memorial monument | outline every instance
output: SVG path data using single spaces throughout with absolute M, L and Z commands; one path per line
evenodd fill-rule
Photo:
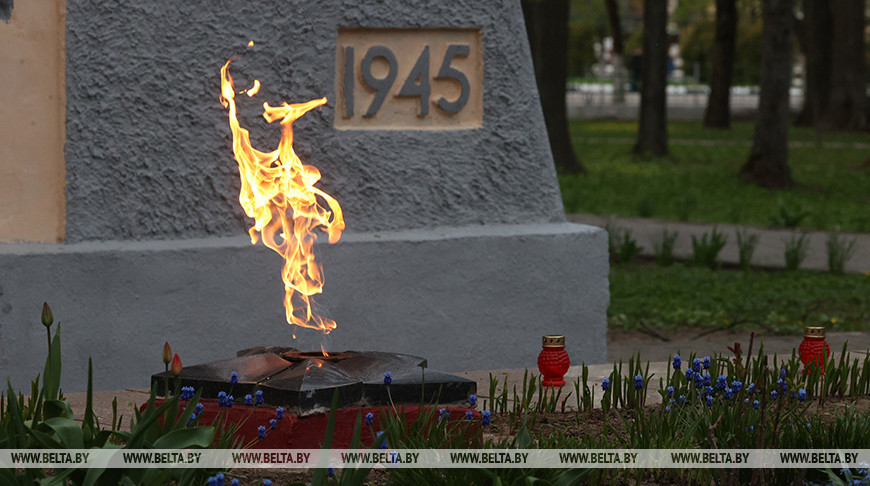
M 607 235 L 602 229 L 566 223 L 537 93 L 519 1 L 374 2 L 304 1 L 186 2 L 171 6 L 149 2 L 100 3 L 66 0 L 65 28 L 65 176 L 63 243 L 0 243 L 0 368 L 20 387 L 42 368 L 44 332 L 37 320 L 43 300 L 49 302 L 63 325 L 65 391 L 83 390 L 88 356 L 94 356 L 96 384 L 103 389 L 146 386 L 166 340 L 190 364 L 228 357 L 241 348 L 269 345 L 306 349 L 388 351 L 425 357 L 432 367 L 445 371 L 534 367 L 543 334 L 564 334 L 573 364 L 604 362 L 608 282 Z M 320 238 L 314 248 L 323 265 L 324 292 L 315 296 L 317 309 L 337 324 L 329 334 L 286 324 L 280 255 L 252 244 L 246 232 L 251 225 L 239 204 L 239 180 L 225 108 L 220 104 L 220 69 L 229 57 L 238 90 L 262 82 L 263 89 L 238 114 L 258 147 L 277 147 L 279 128 L 262 121 L 262 104 L 296 103 L 326 97 L 327 103 L 294 122 L 294 151 L 323 174 L 317 186 L 340 202 L 347 229 L 335 246 Z

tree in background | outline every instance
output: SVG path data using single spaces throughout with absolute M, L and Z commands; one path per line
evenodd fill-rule
M 755 129 L 753 145 L 748 159 L 740 170 L 740 176 L 746 181 L 770 188 L 789 188 L 793 183 L 788 162 L 788 152 L 787 139 L 790 113 L 789 106 L 789 92 L 792 70 L 792 37 L 794 29 L 793 0 L 763 0 L 762 14 L 764 22 L 761 79 L 761 90 L 759 99 L 758 118 Z
M 566 95 L 569 0 L 521 0 L 532 54 L 537 84 L 552 153 L 556 167 L 565 173 L 585 173 L 585 170 L 578 160 L 570 140 L 565 99 Z
M 736 0 L 716 0 L 715 40 L 712 49 L 712 72 L 709 98 L 704 117 L 704 126 L 718 128 L 730 128 L 730 90 L 732 86 L 737 26 L 737 15 Z
M 810 126 L 825 130 L 863 130 L 867 125 L 865 85 L 866 65 L 866 47 L 864 37 L 864 0 L 802 0 L 802 17 L 796 24 L 799 44 L 806 58 L 804 105 L 796 121 L 797 125 Z
M 684 62 L 688 73 L 691 74 L 695 65 L 699 66 L 698 81 L 702 83 L 711 83 L 714 69 L 712 58 L 717 36 L 717 18 L 719 10 L 714 0 L 696 0 L 685 5 L 682 0 L 675 12 L 675 22 L 680 32 L 680 55 Z M 736 8 L 735 54 L 732 63 L 732 85 L 758 85 L 760 80 L 762 23 L 759 14 L 753 7 L 753 3 L 737 0 Z M 695 9 L 689 10 L 688 5 L 693 5 Z M 715 11 L 715 16 L 709 15 Z
M 805 57 L 805 68 L 804 99 L 803 106 L 795 121 L 798 126 L 815 126 L 827 111 L 831 85 L 830 80 L 831 64 L 830 47 L 832 24 L 828 0 L 802 0 L 802 7 L 803 15 L 800 20 L 796 20 L 795 27 L 799 45 Z
M 664 156 L 668 154 L 666 112 L 666 97 L 668 46 L 667 25 L 667 2 L 659 0 L 646 0 L 644 4 L 643 19 L 643 50 L 641 100 L 638 138 L 633 152 L 642 155 Z
M 613 101 L 616 103 L 624 103 L 625 99 L 624 86 L 625 86 L 626 70 L 624 62 L 624 47 L 623 36 L 620 17 L 618 7 L 616 0 L 605 0 L 611 35 L 613 39 L 613 56 L 612 61 L 614 68 L 614 92 Z
M 865 0 L 830 0 L 828 4 L 831 10 L 831 20 L 833 25 L 831 43 L 830 95 L 826 111 L 817 125 L 824 129 L 864 130 L 867 126 L 865 107 L 866 100 L 865 75 L 865 41 L 864 37 L 865 19 Z

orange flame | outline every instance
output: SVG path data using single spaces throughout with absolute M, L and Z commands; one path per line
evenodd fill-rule
M 293 136 L 292 123 L 308 111 L 326 103 L 326 97 L 299 104 L 283 104 L 275 108 L 264 102 L 264 118 L 270 123 L 280 120 L 281 136 L 277 149 L 271 152 L 261 152 L 251 147 L 249 131 L 239 126 L 235 101 L 235 88 L 228 69 L 230 60 L 221 68 L 221 102 L 229 111 L 229 123 L 232 131 L 234 156 L 239 166 L 241 185 L 239 200 L 247 215 L 256 221 L 249 231 L 253 245 L 262 237 L 263 244 L 281 255 L 285 261 L 282 272 L 282 278 L 285 285 L 285 306 L 287 323 L 319 330 L 327 334 L 337 326 L 333 320 L 314 314 L 311 305 L 311 296 L 322 292 L 323 282 L 321 265 L 316 262 L 312 251 L 316 236 L 314 229 L 320 226 L 327 233 L 329 242 L 336 243 L 345 227 L 341 207 L 334 198 L 314 186 L 321 176 L 317 168 L 302 163 L 292 148 Z M 259 87 L 258 81 L 248 93 L 251 97 Z M 326 202 L 326 208 L 318 202 L 318 197 Z

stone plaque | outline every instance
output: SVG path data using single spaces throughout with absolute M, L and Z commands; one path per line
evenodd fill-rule
M 465 129 L 481 127 L 483 114 L 483 72 L 480 30 L 476 29 L 440 28 L 419 29 L 339 29 L 336 56 L 336 96 L 335 127 L 341 129 Z

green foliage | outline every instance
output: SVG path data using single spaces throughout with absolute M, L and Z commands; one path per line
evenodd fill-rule
M 122 418 L 117 417 L 117 401 L 113 402 L 113 417 L 109 428 L 103 427 L 93 409 L 93 381 L 92 364 L 89 359 L 86 405 L 83 417 L 77 420 L 70 404 L 59 392 L 61 375 L 61 327 L 58 323 L 46 360 L 42 386 L 38 377 L 31 384 L 31 394 L 27 399 L 9 383 L 6 392 L 0 395 L 0 449 L 142 449 L 147 448 L 182 449 L 232 446 L 233 428 L 224 427 L 220 421 L 211 426 L 188 426 L 188 421 L 199 398 L 199 393 L 192 399 L 184 412 L 180 413 L 178 397 L 167 400 L 159 408 L 155 405 L 156 389 L 152 390 L 150 399 L 143 413 L 134 408 L 135 419 L 130 421 L 130 431 L 122 430 Z M 204 484 L 209 471 L 202 469 L 117 469 L 93 468 L 88 469 L 58 468 L 47 475 L 46 471 L 37 469 L 0 470 L 0 483 L 7 485 L 30 485 L 38 482 L 45 485 L 65 485 L 67 480 L 77 485 L 164 484 L 174 481 L 177 485 Z
M 788 191 L 773 191 L 740 182 L 736 175 L 748 152 L 754 127 L 751 123 L 734 122 L 730 131 L 706 129 L 696 122 L 672 122 L 668 124 L 670 158 L 638 163 L 631 153 L 631 146 L 636 142 L 637 122 L 602 121 L 598 122 L 572 122 L 570 127 L 576 151 L 584 155 L 584 162 L 589 172 L 586 176 L 559 175 L 566 212 L 635 217 L 640 202 L 646 198 L 656 201 L 655 217 L 667 220 L 690 220 L 712 223 L 731 222 L 744 225 L 767 226 L 780 203 L 788 207 L 799 207 L 810 214 L 800 222 L 800 229 L 833 230 L 837 227 L 848 232 L 870 231 L 870 220 L 866 208 L 869 201 L 866 188 L 870 186 L 870 170 L 864 165 L 867 158 L 866 149 L 847 148 L 854 143 L 866 143 L 866 133 L 826 133 L 823 141 L 840 144 L 837 149 L 823 145 L 803 145 L 800 150 L 790 150 L 790 166 L 797 185 Z M 792 127 L 789 132 L 790 140 L 804 143 L 818 139 L 814 130 Z M 688 140 L 705 140 L 711 143 L 689 144 Z
M 714 227 L 711 233 L 704 232 L 699 240 L 692 234 L 693 259 L 696 264 L 705 266 L 713 270 L 717 269 L 720 264 L 718 259 L 718 255 L 724 247 L 727 241 L 727 237 L 723 234 L 718 232 L 718 228 Z
M 762 46 L 761 37 L 763 25 L 760 19 L 753 19 L 738 15 L 739 20 L 735 50 L 733 81 L 734 85 L 750 85 L 757 86 L 760 82 L 760 71 Z M 692 76 L 695 63 L 700 65 L 700 83 L 709 83 L 712 70 L 712 60 L 710 56 L 715 38 L 715 21 L 712 16 L 698 19 L 686 27 L 680 37 L 680 54 L 683 60 L 687 76 Z
M 608 242 L 610 258 L 612 262 L 630 262 L 642 251 L 642 247 L 637 245 L 637 241 L 633 238 L 631 230 L 618 228 L 608 223 L 606 227 L 608 234 Z
M 675 212 L 676 216 L 679 221 L 689 221 L 689 220 L 694 209 L 697 204 L 697 200 L 693 197 L 688 195 L 676 198 Z
M 658 239 L 654 240 L 652 244 L 656 263 L 661 266 L 668 266 L 674 263 L 674 257 L 673 253 L 678 235 L 678 231 L 670 232 L 665 228 L 661 233 Z
M 654 200 L 648 197 L 641 200 L 638 204 L 637 210 L 640 217 L 647 218 L 651 217 L 654 215 L 656 208 L 656 204 Z
M 610 276 L 611 303 L 608 311 L 609 329 L 637 329 L 642 323 L 655 327 L 695 327 L 700 330 L 744 325 L 780 333 L 801 333 L 805 325 L 821 325 L 833 330 L 865 330 L 870 322 L 870 305 L 865 297 L 870 294 L 870 278 L 864 275 L 850 274 L 838 276 L 820 272 L 801 270 L 794 272 L 766 272 L 722 270 L 715 272 L 678 263 L 669 267 L 632 264 L 611 267 Z
M 797 270 L 806 257 L 808 245 L 809 243 L 807 235 L 805 234 L 793 234 L 790 239 L 786 241 L 784 257 L 785 257 L 786 270 L 791 271 Z
M 424 407 L 416 420 L 408 421 L 404 413 L 385 407 L 379 423 L 385 434 L 368 445 L 375 449 L 384 438 L 392 449 L 445 449 L 476 448 L 501 450 L 538 448 L 557 449 L 698 449 L 731 448 L 824 449 L 863 448 L 870 439 L 870 415 L 851 406 L 826 418 L 812 411 L 830 397 L 856 397 L 870 394 L 870 355 L 854 359 L 843 347 L 840 359 L 822 362 L 827 375 L 821 375 L 816 367 L 806 376 L 796 352 L 786 359 L 765 355 L 762 345 L 755 355 L 751 339 L 745 358 L 741 343 L 734 344 L 732 357 L 717 355 L 709 358 L 709 368 L 698 358 L 698 379 L 685 380 L 684 370 L 690 369 L 696 354 L 690 354 L 678 372 L 668 367 L 665 376 L 659 379 L 658 392 L 663 398 L 662 405 L 644 408 L 644 399 L 654 376 L 638 355 L 625 362 L 614 363 L 609 390 L 602 393 L 602 412 L 580 404 L 592 399 L 586 371 L 573 384 L 580 397 L 575 415 L 578 426 L 594 414 L 604 419 L 604 431 L 577 435 L 566 427 L 534 431 L 534 412 L 555 411 L 554 400 L 527 369 L 520 393 L 514 386 L 511 401 L 523 417 L 514 431 L 483 440 L 474 432 L 475 422 L 438 420 L 434 406 Z M 394 469 L 389 472 L 388 484 L 599 484 L 630 476 L 643 483 L 654 478 L 665 482 L 709 484 L 724 483 L 793 484 L 805 480 L 822 480 L 824 473 L 791 469 L 749 470 L 745 469 L 639 470 L 621 472 L 603 469 L 530 469 L 510 468 L 488 469 L 478 467 L 465 469 Z M 347 469 L 329 478 L 324 470 L 316 470 L 311 484 L 366 485 L 370 469 Z M 334 430 L 337 404 L 334 399 L 323 447 L 329 448 Z M 362 416 L 357 416 L 351 448 L 364 448 L 360 440 Z M 491 377 L 491 397 L 509 393 L 507 382 L 499 393 L 498 380 Z M 510 410 L 498 417 L 512 422 L 517 419 Z M 702 375 L 707 375 L 715 391 L 707 392 Z M 643 377 L 643 386 L 636 386 L 636 376 Z M 721 375 L 726 386 L 715 385 Z
M 803 209 L 801 205 L 793 203 L 787 205 L 781 197 L 777 202 L 778 204 L 778 212 L 771 215 L 769 222 L 769 226 L 773 228 L 795 228 L 799 227 L 802 221 L 811 214 L 810 211 Z
M 593 24 L 587 23 L 571 22 L 569 26 L 568 63 L 568 77 L 586 77 L 591 73 L 592 67 L 596 60 L 594 49 L 594 44 L 600 41 L 599 33 L 600 27 Z
M 856 238 L 849 239 L 845 237 L 841 237 L 838 231 L 835 231 L 830 234 L 826 244 L 827 250 L 829 271 L 833 274 L 843 275 L 846 262 L 851 258 L 854 253 L 856 242 Z
M 738 245 L 739 265 L 741 269 L 745 271 L 750 269 L 751 264 L 751 260 L 760 237 L 758 234 L 750 234 L 747 229 L 740 229 L 736 232 L 736 236 Z
M 715 31 L 715 22 L 711 19 L 706 19 L 690 25 L 680 39 L 680 54 L 684 62 L 684 69 L 688 77 L 694 75 L 694 66 L 697 62 L 700 67 L 699 78 L 697 81 L 703 83 L 709 83 L 711 70 L 710 61 L 710 55 L 714 41 Z

